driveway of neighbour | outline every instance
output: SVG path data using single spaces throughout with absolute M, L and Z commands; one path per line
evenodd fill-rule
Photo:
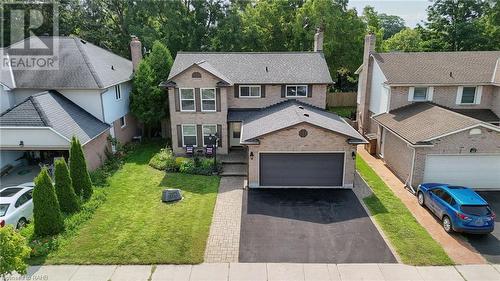
M 251 189 L 243 193 L 239 262 L 280 262 L 325 263 L 353 263 L 396 262 L 395 258 L 352 190 L 342 189 Z
M 450 258 L 457 264 L 472 264 L 485 263 L 486 261 L 477 250 L 458 234 L 449 234 L 444 231 L 440 222 L 426 208 L 422 208 L 418 203 L 415 196 L 405 189 L 405 185 L 386 167 L 383 161 L 372 156 L 364 148 L 359 148 L 356 153 L 362 157 L 365 161 L 387 185 L 404 204 L 416 219 L 443 248 Z
M 483 257 L 491 263 L 500 263 L 500 191 L 487 191 L 483 192 L 478 192 L 490 205 L 493 210 L 497 215 L 495 222 L 496 223 L 494 231 L 488 235 L 464 235 L 472 246 L 480 253 L 484 256 Z

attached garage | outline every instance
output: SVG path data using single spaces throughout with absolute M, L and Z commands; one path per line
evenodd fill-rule
M 500 154 L 493 154 L 491 155 L 427 155 L 424 174 L 424 182 L 440 182 L 449 184 L 466 186 L 478 189 L 500 189 Z
M 260 186 L 312 186 L 339 187 L 343 186 L 344 168 L 344 164 L 345 152 L 339 153 L 261 153 L 259 157 L 260 182 Z

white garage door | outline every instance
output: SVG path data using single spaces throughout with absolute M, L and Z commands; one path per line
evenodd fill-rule
M 426 159 L 426 163 L 424 175 L 424 182 L 435 182 L 466 186 L 481 189 L 500 189 L 500 155 L 428 155 Z

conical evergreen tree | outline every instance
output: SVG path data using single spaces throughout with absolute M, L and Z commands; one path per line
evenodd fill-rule
M 66 162 L 63 158 L 55 161 L 55 189 L 61 211 L 67 213 L 71 213 L 75 212 L 79 210 L 79 203 L 76 195 L 73 188 L 72 183 L 69 172 Z
M 41 236 L 54 235 L 63 231 L 64 227 L 63 220 L 53 184 L 46 168 L 42 168 L 41 172 L 35 179 L 35 187 L 33 191 L 33 201 L 34 207 L 33 211 L 34 219 L 34 230 L 36 235 Z
M 70 171 L 70 175 L 75 193 L 80 197 L 84 199 L 89 199 L 91 196 L 93 191 L 90 176 L 87 169 L 85 158 L 81 145 L 79 141 L 76 137 L 73 137 L 71 142 L 69 163 Z

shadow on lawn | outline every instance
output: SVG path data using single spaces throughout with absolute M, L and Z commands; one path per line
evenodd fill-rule
M 207 188 L 207 184 L 206 181 L 213 180 L 214 176 L 208 176 L 188 174 L 178 173 L 165 173 L 165 174 L 159 185 L 160 186 L 165 188 L 178 189 L 182 191 L 199 194 L 218 193 L 218 188 L 215 189 Z

